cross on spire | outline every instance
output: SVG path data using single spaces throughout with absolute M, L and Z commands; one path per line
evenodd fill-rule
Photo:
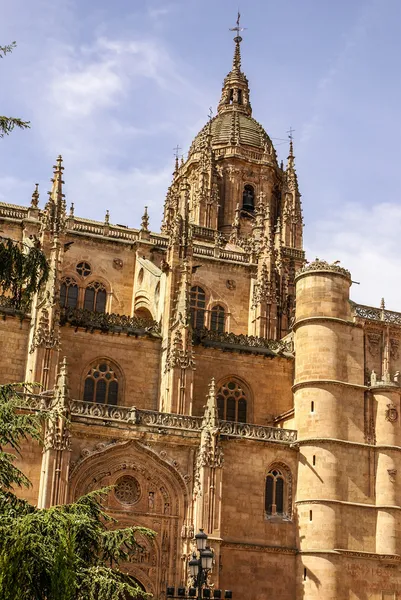
M 173 149 L 174 151 L 174 155 L 177 160 L 179 156 L 179 151 L 182 149 L 177 143 L 177 146 Z
M 237 35 L 235 39 L 235 41 L 238 36 L 240 39 L 239 33 L 245 30 L 247 28 L 241 27 L 240 26 L 240 13 L 238 10 L 236 25 L 235 27 L 228 29 L 231 31 L 236 31 L 237 33 Z M 241 42 L 241 39 L 240 40 Z
M 238 10 L 236 26 L 230 29 L 230 31 L 235 31 L 236 35 L 234 39 L 235 45 L 235 49 L 233 63 L 233 70 L 239 71 L 241 66 L 240 44 L 243 38 L 240 36 L 240 32 L 244 31 L 246 28 L 240 26 L 240 14 Z
M 287 131 L 289 139 L 292 141 L 293 139 L 293 134 L 295 131 L 290 125 L 290 129 Z

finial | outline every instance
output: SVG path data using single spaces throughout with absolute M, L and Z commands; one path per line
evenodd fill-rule
M 383 298 L 381 299 L 380 308 L 381 310 L 385 310 L 385 299 Z
M 31 205 L 33 208 L 37 208 L 38 207 L 39 199 L 39 193 L 38 188 L 39 184 L 37 183 L 36 182 L 34 191 L 32 194 Z
M 235 31 L 237 34 L 234 39 L 235 44 L 235 48 L 233 62 L 233 70 L 240 70 L 241 66 L 240 44 L 243 38 L 238 34 L 247 28 L 240 27 L 240 15 L 239 10 L 237 16 L 236 26 L 230 29 L 230 31 Z
M 215 378 L 213 377 L 210 382 L 208 386 L 208 392 L 206 402 L 203 420 L 203 426 L 209 428 L 215 428 L 218 424 L 218 410 L 216 400 L 216 395 Z
M 149 223 L 148 208 L 149 207 L 145 206 L 144 213 L 142 217 L 141 226 L 141 231 L 144 232 L 148 233 L 150 232 L 149 227 Z
M 181 159 L 181 165 L 179 166 L 183 166 L 184 164 L 184 158 L 182 154 Z
M 109 225 L 110 216 L 109 211 L 110 210 L 106 210 L 106 212 L 104 220 L 105 225 Z
M 178 173 L 179 167 L 179 152 L 181 149 L 181 148 L 177 143 L 177 145 L 174 149 L 175 162 L 175 166 L 174 175 Z
M 71 204 L 69 214 L 70 217 L 74 217 L 74 204 L 72 201 Z

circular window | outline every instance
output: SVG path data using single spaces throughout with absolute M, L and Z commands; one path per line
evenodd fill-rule
M 77 273 L 83 277 L 86 277 L 90 275 L 92 271 L 91 270 L 91 266 L 86 262 L 81 262 L 77 264 L 76 269 Z
M 139 484 L 135 478 L 131 476 L 122 476 L 117 482 L 115 489 L 115 495 L 118 501 L 124 504 L 130 505 L 134 504 L 139 500 L 140 494 L 140 488 Z

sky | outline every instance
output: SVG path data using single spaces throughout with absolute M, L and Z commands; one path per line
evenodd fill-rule
M 238 0 L 24 0 L 2 3 L 0 46 L 17 40 L 17 49 L 0 62 L 0 113 L 31 121 L 31 128 L 0 139 L 0 201 L 28 206 L 35 183 L 40 183 L 41 207 L 45 203 L 56 155 L 63 154 L 66 204 L 75 203 L 75 215 L 102 221 L 108 208 L 111 222 L 138 228 L 145 204 L 149 207 L 152 231 L 159 230 L 166 191 L 171 180 L 176 145 L 185 156 L 194 137 L 207 121 L 210 106 L 215 112 L 224 77 L 231 68 L 233 47 L 231 27 L 235 25 Z M 337 261 L 350 270 L 354 281 L 350 295 L 357 302 L 377 306 L 384 296 L 387 309 L 401 311 L 401 174 L 400 121 L 401 3 L 397 0 L 242 0 L 239 5 L 243 25 L 242 66 L 250 82 L 253 115 L 271 136 L 280 159 L 286 160 L 288 149 L 287 131 L 293 127 L 297 171 L 304 209 L 306 258 Z

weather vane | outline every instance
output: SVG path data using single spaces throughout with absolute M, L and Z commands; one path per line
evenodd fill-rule
M 248 28 L 240 27 L 240 13 L 238 10 L 236 25 L 237 26 L 229 29 L 231 31 L 236 31 L 237 33 L 237 37 L 241 37 L 238 34 Z

